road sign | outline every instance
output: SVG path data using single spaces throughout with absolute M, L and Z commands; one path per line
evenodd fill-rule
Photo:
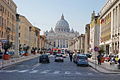
M 96 52 L 100 50 L 99 49 L 97 46 L 94 48 L 94 52 L 95 50 Z

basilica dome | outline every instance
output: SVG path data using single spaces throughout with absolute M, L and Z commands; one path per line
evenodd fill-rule
M 62 15 L 60 20 L 56 23 L 55 30 L 55 32 L 69 32 L 70 31 L 68 22 L 65 20 L 63 15 Z

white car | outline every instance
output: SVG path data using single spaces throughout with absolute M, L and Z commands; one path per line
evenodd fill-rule
M 64 61 L 63 56 L 62 54 L 56 54 L 55 58 L 55 62 L 63 62 Z

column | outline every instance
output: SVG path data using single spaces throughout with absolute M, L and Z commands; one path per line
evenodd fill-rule
M 119 38 L 119 50 L 118 48 L 119 52 L 118 52 L 120 55 L 120 3 L 118 7 L 118 13 L 119 15 L 118 18 L 119 16 L 118 21 L 118 25 L 119 23 L 118 27 L 118 31 L 119 35 L 118 34 Z

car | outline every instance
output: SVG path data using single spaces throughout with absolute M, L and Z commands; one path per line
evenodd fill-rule
M 88 66 L 89 65 L 88 62 L 88 57 L 86 55 L 80 54 L 77 56 L 77 61 L 76 62 L 77 66 L 81 66 L 79 65 L 83 66 L 82 65 Z
M 92 54 L 88 53 L 84 54 L 89 58 L 93 57 L 92 56 Z
M 63 53 L 61 53 L 64 59 L 65 58 L 67 57 L 67 54 Z
M 50 56 L 50 53 L 45 53 L 49 56 Z
M 103 59 L 104 57 L 104 61 L 109 62 L 110 61 L 110 57 L 108 56 L 104 56 Z
M 63 62 L 64 60 L 63 59 L 63 55 L 61 54 L 56 54 L 55 58 L 55 62 Z
M 39 63 L 50 63 L 49 58 L 47 54 L 42 54 L 39 58 Z

